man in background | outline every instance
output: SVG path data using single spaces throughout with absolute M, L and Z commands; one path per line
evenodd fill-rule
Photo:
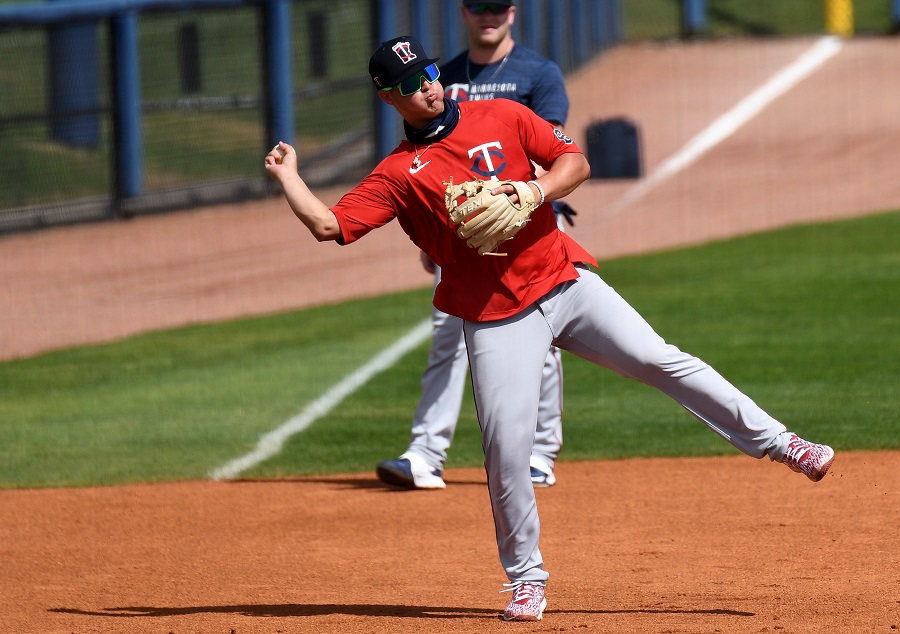
M 462 20 L 467 32 L 469 48 L 440 68 L 446 96 L 459 102 L 503 98 L 521 103 L 560 129 L 566 121 L 569 105 L 562 72 L 556 64 L 533 50 L 515 42 L 511 31 L 516 15 L 514 1 L 477 2 L 463 0 L 461 10 Z M 443 470 L 459 417 L 468 364 L 461 319 L 434 308 L 432 316 L 432 339 L 427 367 L 422 376 L 422 393 L 414 413 L 410 443 L 407 450 L 398 459 L 382 461 L 376 466 L 376 475 L 385 483 L 410 489 L 444 489 Z M 530 464 L 532 481 L 535 486 L 547 487 L 555 484 L 554 466 L 562 445 L 562 363 L 560 350 L 550 347 L 544 364 L 536 431 Z M 425 253 L 420 254 L 424 269 L 435 276 L 435 288 L 440 281 L 441 270 Z M 557 218 L 564 217 L 571 224 L 574 211 L 561 201 L 553 201 Z

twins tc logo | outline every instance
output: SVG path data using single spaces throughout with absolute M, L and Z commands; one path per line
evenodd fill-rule
M 496 141 L 486 143 L 467 150 L 469 158 L 474 158 L 471 170 L 476 173 L 488 179 L 495 179 L 505 168 L 507 164 L 504 156 L 500 142 Z M 495 166 L 494 159 L 500 160 L 499 165 Z
M 467 84 L 455 83 L 445 87 L 445 96 L 458 102 L 467 101 L 468 99 L 468 95 L 469 85 Z
M 398 42 L 392 46 L 392 49 L 402 62 L 406 64 L 416 59 L 417 55 L 410 50 L 410 43 L 408 42 Z

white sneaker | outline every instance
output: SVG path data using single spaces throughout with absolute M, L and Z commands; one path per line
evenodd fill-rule
M 552 468 L 542 459 L 535 456 L 531 456 L 530 463 L 531 480 L 535 487 L 548 487 L 552 486 L 557 482 Z
M 446 485 L 442 478 L 442 470 L 431 467 L 419 454 L 407 452 L 395 460 L 381 461 L 376 468 L 376 473 L 379 479 L 386 483 L 408 489 L 444 489 Z

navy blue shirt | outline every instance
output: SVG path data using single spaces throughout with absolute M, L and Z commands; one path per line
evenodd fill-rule
M 475 64 L 468 61 L 468 50 L 461 53 L 445 64 L 440 66 L 440 81 L 444 87 L 446 96 L 459 101 L 507 98 L 525 105 L 543 119 L 559 125 L 565 125 L 569 106 L 562 73 L 558 65 L 528 47 L 516 43 L 505 62 L 501 61 L 486 65 Z

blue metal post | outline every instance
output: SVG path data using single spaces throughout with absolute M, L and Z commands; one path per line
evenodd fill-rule
M 397 136 L 395 124 L 396 115 L 394 109 L 381 102 L 377 95 L 373 97 L 376 103 L 375 108 L 376 154 L 379 161 L 393 150 L 397 142 Z M 375 19 L 377 39 L 376 46 L 387 39 L 402 34 L 393 32 L 396 28 L 396 9 L 394 0 L 377 0 L 375 4 Z
M 603 50 L 610 45 L 609 38 L 609 27 L 607 23 L 609 17 L 608 0 L 600 0 L 591 3 L 591 50 L 595 52 Z
M 602 0 L 593 3 L 594 9 L 592 18 L 593 38 L 593 51 L 599 51 L 604 50 L 620 42 L 624 39 L 622 0 Z
M 269 131 L 268 148 L 280 141 L 293 143 L 295 139 L 293 100 L 292 96 L 293 90 L 291 68 L 292 45 L 291 40 L 291 7 L 290 0 L 268 0 L 266 7 L 265 25 L 266 37 L 266 62 L 268 69 L 268 123 Z
M 622 42 L 625 38 L 625 21 L 623 4 L 624 0 L 607 0 L 608 10 L 609 28 L 608 32 L 611 38 L 611 44 Z
M 547 19 L 547 28 L 549 35 L 547 45 L 547 50 L 545 55 L 558 64 L 565 73 L 568 69 L 568 65 L 563 61 L 563 49 L 564 5 L 557 0 L 549 3 Z
M 900 0 L 891 0 L 891 15 L 893 30 L 894 34 L 900 32 Z
M 682 7 L 682 33 L 684 37 L 691 37 L 705 33 L 707 29 L 707 17 L 706 0 L 683 0 Z
M 589 18 L 585 0 L 571 0 L 571 9 L 570 22 L 572 30 L 572 41 L 573 61 L 576 67 L 584 63 L 588 57 L 588 49 L 587 36 L 589 24 Z
M 516 24 L 521 23 L 523 45 L 540 51 L 540 44 L 538 41 L 538 29 L 541 22 L 539 18 L 539 9 L 541 4 L 540 0 L 531 0 L 525 3 L 521 3 L 516 7 L 517 14 L 521 14 L 521 20 L 517 20 Z
M 100 119 L 96 111 L 99 107 L 99 82 L 97 22 L 87 21 L 54 25 L 48 30 L 49 42 L 50 107 L 53 116 L 52 135 L 54 139 L 76 147 L 98 147 L 100 135 Z
M 142 191 L 143 149 L 141 130 L 141 102 L 140 79 L 137 38 L 137 13 L 133 10 L 115 15 L 111 20 L 113 45 L 114 75 L 115 147 L 116 155 L 116 193 L 119 198 L 137 197 Z
M 458 0 L 444 0 L 442 4 L 442 23 L 444 35 L 444 40 L 445 54 L 448 60 L 456 55 L 463 50 L 464 46 L 461 49 L 461 25 L 460 12 L 461 2 Z
M 433 49 L 430 24 L 430 2 L 427 0 L 414 0 L 412 8 L 412 15 L 413 33 L 422 44 L 424 48 L 431 57 L 439 57 Z

